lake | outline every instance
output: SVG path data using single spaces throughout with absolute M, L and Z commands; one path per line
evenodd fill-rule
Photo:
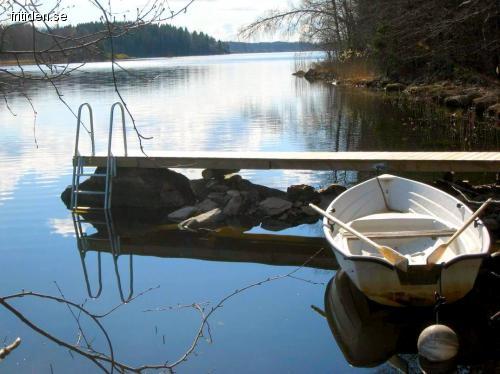
M 359 369 L 349 366 L 323 317 L 310 306 L 323 309 L 326 286 L 336 270 L 326 262 L 300 268 L 293 276 L 265 281 L 269 278 L 290 273 L 309 257 L 294 243 L 291 250 L 272 260 L 245 254 L 246 247 L 238 241 L 208 245 L 188 238 L 179 239 L 182 246 L 174 247 L 168 233 L 141 232 L 131 267 L 128 254 L 116 258 L 104 251 L 101 256 L 102 291 L 96 299 L 90 297 L 99 287 L 97 252 L 88 251 L 83 268 L 72 218 L 59 196 L 70 182 L 76 120 L 48 84 L 33 82 L 23 88 L 36 110 L 36 118 L 28 100 L 21 94 L 8 97 L 11 113 L 2 102 L 0 114 L 0 275 L 1 296 L 26 290 L 66 298 L 97 314 L 105 313 L 127 297 L 132 283 L 134 299 L 101 320 L 112 342 L 115 360 L 134 366 L 175 362 L 191 345 L 203 318 L 220 300 L 249 285 L 266 281 L 232 296 L 213 312 L 193 352 L 174 369 L 181 373 L 273 373 L 393 371 L 389 363 L 374 369 Z M 427 104 L 411 104 L 400 98 L 359 89 L 314 83 L 292 76 L 298 62 L 313 62 L 321 58 L 321 53 L 273 53 L 122 61 L 116 81 L 142 135 L 154 138 L 143 141 L 146 150 L 295 151 L 448 150 L 499 150 L 498 131 L 478 121 L 456 119 L 451 113 Z M 0 371 L 22 373 L 88 373 L 100 370 L 93 362 L 54 343 L 38 333 L 5 308 L 0 308 L 0 346 L 21 337 L 23 343 L 0 364 Z M 97 351 L 110 353 L 104 336 L 90 319 L 60 303 L 34 297 L 24 297 L 10 302 L 32 322 L 62 340 L 85 347 L 86 341 Z M 91 63 L 58 84 L 65 100 L 75 112 L 83 101 L 93 105 L 97 150 L 105 150 L 110 106 L 118 100 L 106 63 Z M 281 189 L 301 182 L 318 188 L 334 182 L 350 185 L 367 176 L 354 172 L 268 171 L 245 171 L 241 174 L 254 182 Z M 320 224 L 289 228 L 281 234 L 309 237 L 323 236 Z M 138 148 L 138 140 L 128 120 L 129 149 Z M 255 227 L 249 234 L 269 234 L 265 230 Z M 187 170 L 186 175 L 196 177 L 201 171 Z M 334 256 L 325 249 L 321 257 Z M 80 323 L 85 336 L 78 332 Z

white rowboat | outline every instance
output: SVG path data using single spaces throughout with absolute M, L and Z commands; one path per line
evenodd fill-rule
M 383 175 L 364 182 L 342 193 L 326 208 L 328 213 L 354 230 L 347 230 L 339 224 L 333 224 L 328 218 L 324 219 L 324 233 L 334 252 L 339 264 L 360 291 L 373 300 L 382 304 L 396 306 L 422 306 L 435 304 L 435 291 L 445 297 L 449 303 L 455 301 L 466 295 L 472 288 L 483 259 L 488 253 L 490 242 L 488 231 L 480 220 L 468 226 L 444 251 L 437 261 L 429 262 L 429 255 L 439 246 L 446 243 L 453 235 L 474 213 L 458 200 L 442 191 L 423 183 L 391 175 Z M 370 240 L 391 251 L 405 261 L 405 267 L 398 266 L 374 246 L 370 245 Z M 369 241 L 362 240 L 352 232 L 362 233 Z

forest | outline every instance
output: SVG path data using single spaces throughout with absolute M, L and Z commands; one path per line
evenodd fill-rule
M 165 24 L 147 24 L 133 29 L 127 28 L 125 23 L 115 22 L 113 26 L 118 35 L 113 38 L 113 47 L 115 56 L 119 58 L 130 57 L 165 57 L 189 55 L 203 55 L 228 53 L 228 48 L 226 44 L 213 38 L 202 32 L 190 32 L 185 28 L 180 28 Z M 67 40 L 63 47 L 68 50 L 72 44 L 76 45 L 85 43 L 86 39 L 92 40 L 106 29 L 106 24 L 99 22 L 90 22 L 67 27 L 52 28 L 50 34 L 41 30 L 33 36 L 33 31 L 31 25 L 18 24 L 0 31 L 3 38 L 1 50 L 43 50 L 53 47 L 53 35 L 61 36 L 60 40 Z M 109 58 L 111 51 L 111 43 L 109 37 L 92 44 L 91 48 L 76 48 L 63 56 L 73 62 L 99 60 Z M 0 54 L 5 59 L 13 58 L 8 54 Z M 51 54 L 52 59 L 56 59 L 64 57 Z M 120 34 L 120 29 L 127 30 Z
M 497 0 L 422 0 L 418 1 L 396 0 L 301 0 L 287 9 L 271 10 L 242 30 L 242 35 L 254 35 L 260 32 L 273 32 L 285 29 L 286 32 L 299 32 L 304 39 L 317 43 L 327 52 L 331 61 L 344 61 L 351 62 L 357 59 L 367 59 L 392 79 L 412 79 L 424 76 L 431 76 L 436 79 L 452 77 L 470 71 L 492 78 L 498 77 L 500 38 L 500 8 Z

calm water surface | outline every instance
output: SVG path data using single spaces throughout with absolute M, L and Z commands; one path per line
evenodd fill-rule
M 155 137 L 145 143 L 146 150 L 309 151 L 499 149 L 498 133 L 479 124 L 473 136 L 467 136 L 470 129 L 461 122 L 448 127 L 449 115 L 425 105 L 409 108 L 405 103 L 364 91 L 308 82 L 291 76 L 295 65 L 294 53 L 264 54 L 141 60 L 122 62 L 129 73 L 118 71 L 118 83 L 143 135 Z M 71 218 L 59 196 L 71 180 L 71 162 L 76 121 L 48 85 L 34 84 L 24 87 L 37 111 L 35 129 L 37 148 L 34 139 L 34 115 L 24 96 L 10 96 L 9 102 L 13 115 L 2 105 L 0 112 L 0 295 L 28 290 L 59 296 L 57 284 L 66 298 L 84 305 L 94 313 L 102 313 L 121 302 L 111 254 L 102 254 L 102 292 L 98 299 L 89 300 Z M 178 372 L 254 373 L 259 372 L 325 373 L 360 371 L 347 364 L 324 319 L 310 308 L 312 304 L 322 308 L 326 284 L 335 274 L 334 270 L 305 268 L 294 274 L 308 281 L 290 278 L 281 279 L 248 290 L 228 300 L 209 320 L 213 342 L 202 337 L 193 355 L 176 368 Z M 194 309 L 175 306 L 209 302 L 213 305 L 236 289 L 272 276 L 291 272 L 296 267 L 182 258 L 182 254 L 175 257 L 133 256 L 133 286 L 135 295 L 156 285 L 160 287 L 121 307 L 104 320 L 117 360 L 136 366 L 175 361 L 191 344 L 199 326 L 201 315 Z M 0 366 L 1 372 L 34 373 L 85 373 L 99 371 L 95 365 L 37 334 L 4 308 L 0 308 L 0 345 L 20 336 L 24 342 Z M 93 63 L 60 84 L 65 100 L 74 111 L 83 101 L 93 106 L 98 151 L 105 148 L 110 105 L 117 100 L 106 63 Z M 79 339 L 76 321 L 64 305 L 25 298 L 11 302 L 31 320 L 57 337 L 73 343 Z M 283 189 L 292 184 L 305 183 L 318 187 L 337 181 L 348 184 L 358 181 L 358 173 L 333 173 L 298 171 L 244 172 L 252 181 Z M 104 338 L 90 321 L 82 317 L 81 322 L 94 348 L 108 353 Z M 306 225 L 285 231 L 292 235 L 321 236 L 321 227 Z M 118 260 L 124 293 L 128 293 L 129 277 L 128 256 Z M 97 254 L 89 253 L 87 257 L 90 282 L 96 288 Z M 130 150 L 138 147 L 134 131 L 128 130 Z M 300 57 L 310 61 L 319 59 L 319 53 Z M 144 311 L 169 306 L 174 308 L 155 312 Z M 186 171 L 190 177 L 199 175 L 199 171 Z M 391 371 L 385 366 L 376 370 Z

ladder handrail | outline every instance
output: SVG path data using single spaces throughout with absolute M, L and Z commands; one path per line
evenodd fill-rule
M 93 118 L 93 114 L 92 109 L 89 103 L 84 103 L 80 105 L 78 109 L 77 124 L 74 155 L 75 157 L 80 155 L 79 150 L 79 142 L 80 126 L 82 125 L 81 116 L 83 107 L 87 107 L 89 112 L 90 126 L 90 132 L 92 152 L 92 156 L 95 156 L 95 142 L 94 135 Z
M 114 112 L 115 107 L 117 106 L 119 107 L 121 112 L 122 126 L 123 136 L 124 148 L 125 156 L 128 156 L 127 143 L 126 133 L 125 120 L 125 113 L 124 108 L 121 102 L 117 102 L 112 105 L 110 112 L 110 123 L 109 127 L 108 148 L 108 157 L 112 156 L 111 150 L 112 146 L 112 132 L 113 128 Z

